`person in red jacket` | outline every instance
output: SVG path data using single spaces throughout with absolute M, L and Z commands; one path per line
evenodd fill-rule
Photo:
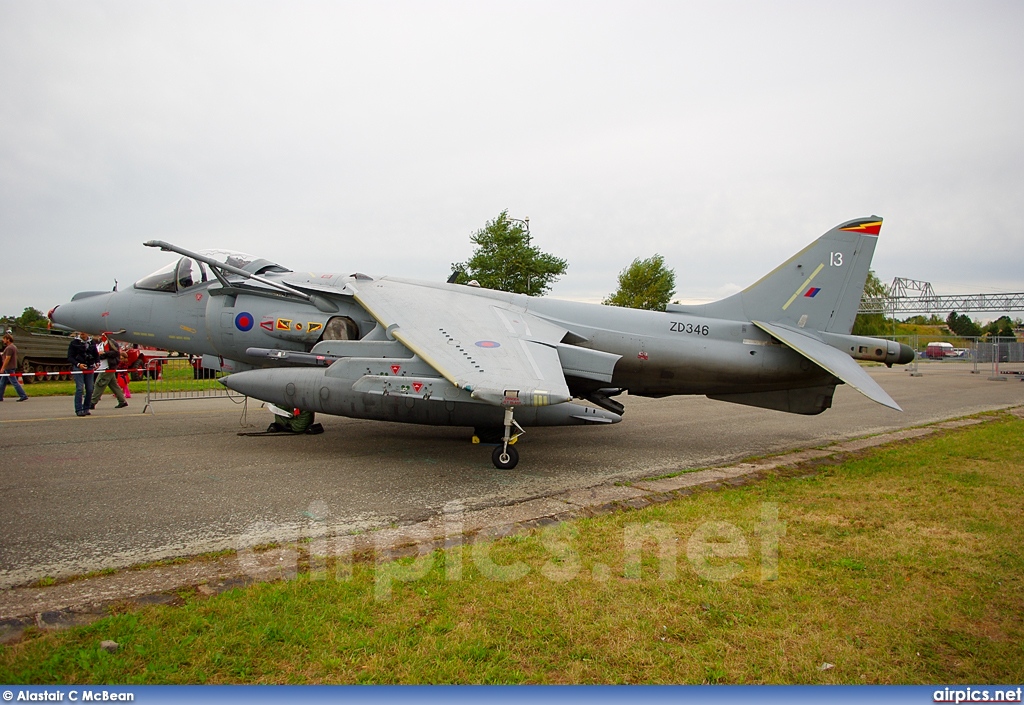
M 131 397 L 131 392 L 129 387 L 128 366 L 128 349 L 121 347 L 119 360 L 117 365 L 118 369 L 116 379 L 117 384 L 121 389 L 126 399 Z

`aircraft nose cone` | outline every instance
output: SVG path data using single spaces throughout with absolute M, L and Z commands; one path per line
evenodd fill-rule
M 241 394 L 258 399 L 266 400 L 275 393 L 283 389 L 286 383 L 278 379 L 280 370 L 250 370 L 231 374 L 218 380 L 226 387 Z
M 98 333 L 116 328 L 109 320 L 109 292 L 85 292 L 75 295 L 71 301 L 57 306 L 47 315 L 53 323 L 59 326 L 73 330 L 80 330 L 92 333 Z

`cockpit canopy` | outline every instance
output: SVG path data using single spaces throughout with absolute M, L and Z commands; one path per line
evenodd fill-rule
M 182 291 L 198 284 L 205 283 L 214 277 L 207 265 L 188 257 L 182 257 L 176 261 L 137 281 L 133 287 L 137 289 L 172 293 Z M 283 272 L 290 271 L 274 263 L 240 252 L 225 250 L 208 249 L 199 251 L 199 254 L 236 268 L 250 271 L 254 274 L 262 274 L 268 272 Z

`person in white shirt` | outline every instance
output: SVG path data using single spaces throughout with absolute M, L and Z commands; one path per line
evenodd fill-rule
M 107 339 L 106 335 L 93 335 L 91 344 L 95 345 L 99 361 L 93 393 L 91 400 L 91 408 L 94 408 L 107 388 L 111 390 L 119 402 L 115 408 L 123 408 L 129 405 L 120 387 L 116 382 L 116 372 L 120 356 L 120 350 L 117 344 L 112 340 Z

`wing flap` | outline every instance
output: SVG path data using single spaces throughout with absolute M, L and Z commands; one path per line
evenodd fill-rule
M 620 355 L 580 347 L 573 345 L 558 344 L 556 347 L 561 367 L 565 374 L 607 383 L 611 383 L 616 363 L 621 359 Z
M 871 400 L 895 410 L 902 411 L 901 407 L 847 354 L 830 346 L 823 342 L 805 334 L 777 324 L 753 321 L 754 324 L 783 343 L 858 391 Z

